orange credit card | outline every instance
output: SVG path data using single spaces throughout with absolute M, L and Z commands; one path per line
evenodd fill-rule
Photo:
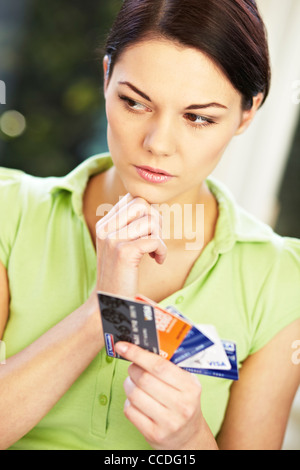
M 144 302 L 154 307 L 155 313 L 155 319 L 158 335 L 160 354 L 163 357 L 169 360 L 180 345 L 192 327 L 191 324 L 180 317 L 175 315 L 159 306 L 153 301 L 142 295 L 136 295 L 135 300 Z

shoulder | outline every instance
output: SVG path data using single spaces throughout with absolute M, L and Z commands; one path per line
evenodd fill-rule
M 219 203 L 219 218 L 216 230 L 216 248 L 222 256 L 219 258 L 225 274 L 224 284 L 229 285 L 225 279 L 230 279 L 231 284 L 234 288 L 234 298 L 238 301 L 240 314 L 244 313 L 249 330 L 250 348 L 250 353 L 254 353 L 260 349 L 287 325 L 300 318 L 300 239 L 280 236 L 269 226 L 258 219 L 238 205 L 228 189 L 220 183 L 213 180 L 211 187 Z
M 101 173 L 111 167 L 113 164 L 111 157 L 106 153 L 103 154 L 95 155 L 84 160 L 67 175 L 55 177 L 51 176 L 45 177 L 34 176 L 19 170 L 0 167 L 0 202 L 2 207 L 10 205 L 16 206 L 21 203 L 25 207 L 37 208 L 41 206 L 46 202 L 50 202 L 58 197 L 70 196 L 75 212 L 81 213 L 82 197 L 88 181 L 90 177 L 96 174 Z
M 8 203 L 9 196 L 16 192 L 20 190 L 20 187 L 22 183 L 25 173 L 19 170 L 0 167 L 0 197 L 6 197 Z
M 235 248 L 238 253 L 239 259 L 240 273 L 243 273 L 243 289 L 251 307 L 248 314 L 251 319 L 252 338 L 250 354 L 258 351 L 280 332 L 289 325 L 300 318 L 300 240 L 298 239 L 280 236 L 268 227 L 261 227 L 261 223 L 244 214 L 242 216 L 253 230 L 265 234 L 261 239 L 238 241 Z
M 54 177 L 39 177 L 31 175 L 19 170 L 3 168 L 0 168 L 0 198 L 1 212 L 0 216 L 1 226 L 1 231 L 15 229 L 17 225 L 24 222 L 39 211 L 43 211 L 47 205 L 51 206 L 52 196 L 52 190 L 56 185 L 59 179 Z M 35 218 L 35 224 L 38 224 L 39 218 Z
M 4 230 L 12 220 L 16 220 L 20 216 L 21 212 L 22 195 L 23 187 L 23 179 L 25 175 L 22 171 L 18 170 L 0 167 L 0 205 L 1 209 L 0 214 L 0 220 L 1 234 Z

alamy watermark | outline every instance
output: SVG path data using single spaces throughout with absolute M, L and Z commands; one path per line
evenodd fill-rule
M 0 340 L 0 365 L 2 365 L 6 364 L 6 347 L 5 342 Z
M 299 105 L 300 103 L 300 80 L 295 80 L 292 85 L 293 92 L 292 95 L 292 100 L 293 104 Z
M 295 350 L 292 355 L 292 363 L 295 365 L 300 365 L 300 340 L 295 340 L 292 344 L 292 349 L 296 349 Z
M 6 104 L 6 85 L 4 81 L 0 80 L 0 104 Z
M 191 240 L 191 243 L 185 242 L 185 249 L 189 251 L 194 250 L 201 250 L 204 245 L 204 204 L 195 204 L 197 205 L 187 204 L 182 205 L 175 203 L 171 205 L 164 203 L 162 204 L 151 204 L 151 213 L 156 214 L 159 212 L 162 218 L 161 231 L 161 236 L 163 240 L 168 240 L 172 239 L 181 240 Z M 138 238 L 140 227 L 138 224 L 129 224 L 118 233 L 118 239 L 131 239 Z M 117 228 L 124 214 L 118 213 L 116 217 L 112 217 L 111 221 L 108 220 L 106 227 L 103 227 L 102 237 L 105 238 L 108 233 L 117 232 Z M 102 204 L 97 208 L 96 215 L 99 217 L 103 217 L 115 207 L 111 204 Z M 136 219 L 137 205 L 127 207 L 126 220 L 132 220 Z M 145 238 L 156 238 L 156 234 L 152 232 Z M 145 207 L 140 205 L 142 214 Z

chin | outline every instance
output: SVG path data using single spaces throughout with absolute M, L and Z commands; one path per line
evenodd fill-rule
M 139 197 L 146 200 L 150 204 L 160 204 L 167 201 L 169 198 L 166 192 L 162 186 L 147 185 L 147 183 L 134 183 L 131 181 L 127 181 L 129 182 L 124 181 L 124 185 L 129 193 L 134 197 Z
M 134 197 L 139 197 L 146 200 L 150 204 L 161 204 L 168 201 L 173 196 L 170 193 L 170 189 L 167 184 L 153 184 L 142 181 L 136 174 L 135 170 L 133 167 L 129 169 L 124 167 L 118 169 L 119 176 L 125 189 L 127 193 L 129 193 Z

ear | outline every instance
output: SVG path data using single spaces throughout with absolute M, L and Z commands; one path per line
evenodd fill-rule
M 264 93 L 259 93 L 254 97 L 253 98 L 253 103 L 252 107 L 248 110 L 242 112 L 241 122 L 235 134 L 235 135 L 239 135 L 241 134 L 249 127 L 255 116 L 257 111 L 259 108 L 262 102 L 264 97 Z
M 104 81 L 104 96 L 106 95 L 107 87 L 108 87 L 109 79 L 110 67 L 111 59 L 109 55 L 105 55 L 104 60 L 103 58 L 103 63 Z

